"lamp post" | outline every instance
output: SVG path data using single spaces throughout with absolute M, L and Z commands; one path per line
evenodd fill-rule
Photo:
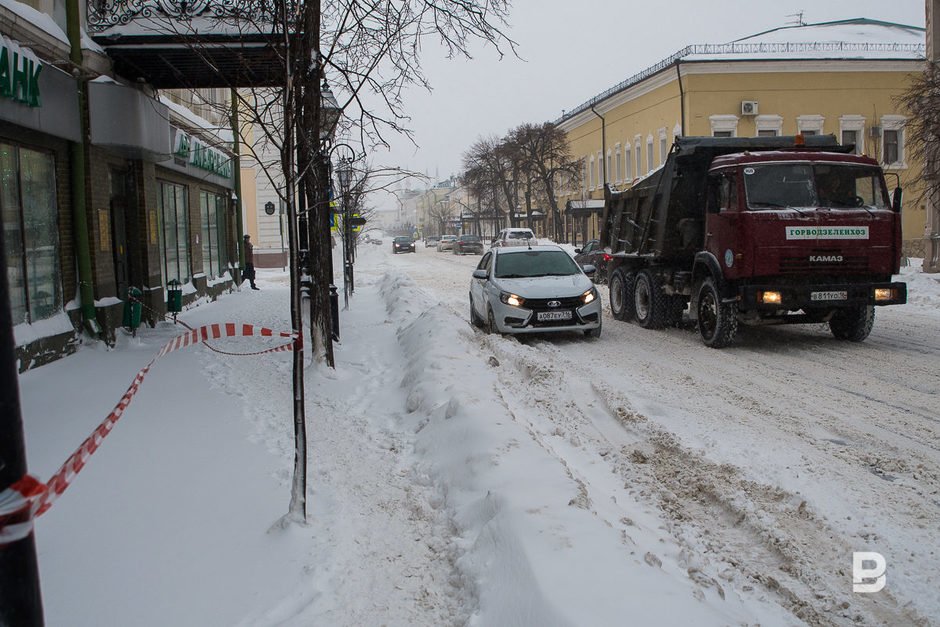
M 343 247 L 344 269 L 344 308 L 348 309 L 349 294 L 354 291 L 353 266 L 351 254 L 351 230 L 349 204 L 349 189 L 352 177 L 352 158 L 342 157 L 337 168 L 337 176 L 339 181 L 341 192 L 343 223 Z

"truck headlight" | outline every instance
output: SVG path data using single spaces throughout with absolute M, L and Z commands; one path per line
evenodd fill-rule
M 581 294 L 580 299 L 583 304 L 588 304 L 594 301 L 597 297 L 597 290 L 593 287 Z
M 874 291 L 874 297 L 876 302 L 893 300 L 895 297 L 895 290 L 892 288 L 876 288 Z
M 520 307 L 524 304 L 525 300 L 523 297 L 510 293 L 504 292 L 500 292 L 500 300 L 504 303 L 516 307 Z
M 765 304 L 775 304 L 777 305 L 782 304 L 782 294 L 778 291 L 764 291 L 758 293 L 758 299 L 760 303 Z

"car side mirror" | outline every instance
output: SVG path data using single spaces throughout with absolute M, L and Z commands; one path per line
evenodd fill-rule
M 593 275 L 596 271 L 596 267 L 595 266 L 591 264 L 586 264 L 582 269 L 585 274 L 589 276 Z
M 578 248 L 574 249 L 574 251 L 575 254 L 579 254 L 583 251 L 582 250 L 581 248 Z
M 480 279 L 484 280 L 488 278 L 487 270 L 481 269 L 475 269 L 472 276 L 476 279 Z

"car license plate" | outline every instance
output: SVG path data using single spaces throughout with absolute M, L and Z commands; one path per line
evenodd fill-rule
M 572 312 L 568 310 L 566 311 L 559 311 L 537 312 L 537 321 L 547 321 L 570 320 L 572 317 Z
M 847 300 L 848 295 L 847 291 L 821 291 L 817 292 L 811 292 L 811 301 L 834 301 Z

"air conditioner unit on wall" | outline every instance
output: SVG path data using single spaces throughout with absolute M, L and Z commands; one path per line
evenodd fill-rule
M 753 116 L 758 115 L 758 101 L 741 101 L 741 114 L 745 116 Z

